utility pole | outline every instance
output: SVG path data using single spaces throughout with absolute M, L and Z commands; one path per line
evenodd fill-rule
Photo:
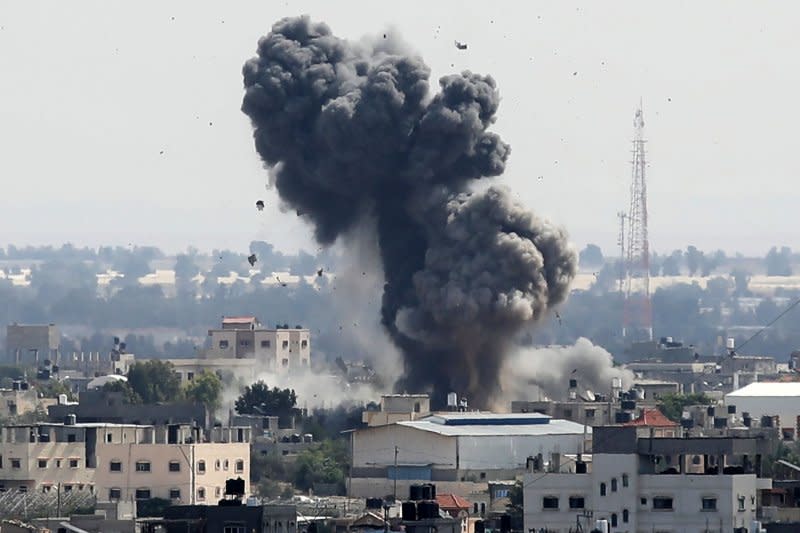
M 399 449 L 397 445 L 394 448 L 394 477 L 393 475 L 394 480 L 393 495 L 395 502 L 397 499 L 397 484 L 398 470 L 397 472 L 398 464 L 397 462 L 398 458 L 398 453 Z

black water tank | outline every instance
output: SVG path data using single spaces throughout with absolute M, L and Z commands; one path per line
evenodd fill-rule
M 693 428 L 694 424 L 694 423 L 693 419 L 689 418 L 687 419 L 682 419 L 681 422 L 681 426 L 685 429 L 689 429 Z
M 615 416 L 615 422 L 618 424 L 623 424 L 631 421 L 631 413 L 629 412 L 617 412 Z
M 424 484 L 421 488 L 422 498 L 424 500 L 433 500 L 434 498 L 433 496 L 432 485 L 428 484 Z
M 415 501 L 407 501 L 402 503 L 402 517 L 404 521 L 413 521 L 417 520 L 417 505 Z
M 415 484 L 410 486 L 409 493 L 409 500 L 414 501 L 419 501 L 423 499 L 422 494 L 422 485 Z
M 569 388 L 577 388 L 577 380 L 575 379 L 570 379 L 569 382 Z
M 500 527 L 501 533 L 509 533 L 511 530 L 511 518 L 509 514 L 505 514 L 501 516 L 500 524 L 501 523 Z
M 434 484 L 430 484 L 431 490 L 431 499 L 435 500 L 436 498 L 436 485 Z
M 621 408 L 624 410 L 634 410 L 636 407 L 636 401 L 632 400 L 623 400 L 621 403 Z
M 718 429 L 727 427 L 727 418 L 723 417 L 715 417 L 714 420 L 714 427 Z
M 728 414 L 735 414 L 736 412 L 736 406 L 734 405 L 729 405 L 728 404 L 727 409 Z
M 772 417 L 768 416 L 762 416 L 761 419 L 761 427 L 769 428 L 773 427 L 773 421 Z
M 366 501 L 366 508 L 369 509 L 381 509 L 383 504 L 383 500 L 380 498 L 367 498 Z
M 712 417 L 715 415 L 715 409 L 713 406 L 709 406 L 707 409 L 707 416 Z
M 476 520 L 474 524 L 474 532 L 477 533 L 485 533 L 485 525 L 483 521 L 481 520 Z
M 418 519 L 422 520 L 427 519 L 434 519 L 439 518 L 439 506 L 437 502 L 433 501 L 422 501 L 418 503 L 417 508 Z
M 587 463 L 582 461 L 579 461 L 575 463 L 575 470 L 576 474 L 586 474 L 587 472 Z

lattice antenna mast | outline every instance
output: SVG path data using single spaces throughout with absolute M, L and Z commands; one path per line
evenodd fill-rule
M 617 213 L 619 221 L 619 231 L 617 243 L 620 249 L 620 254 L 618 278 L 618 290 L 620 295 L 624 295 L 625 283 L 627 272 L 627 260 L 625 244 L 626 239 L 625 228 L 625 220 L 627 217 L 627 213 L 621 211 Z
M 650 277 L 646 175 L 646 160 L 643 111 L 641 103 L 635 114 L 634 123 L 633 155 L 631 163 L 632 169 L 630 208 L 628 215 L 628 232 L 626 265 L 623 337 L 631 336 L 640 339 L 644 337 L 648 340 L 653 340 L 652 313 L 650 298 Z

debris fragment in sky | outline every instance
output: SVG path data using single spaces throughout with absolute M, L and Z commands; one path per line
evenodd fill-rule
M 466 50 L 468 47 L 468 45 L 459 41 L 456 40 L 455 43 L 456 48 L 460 50 Z
M 265 205 L 263 200 L 259 200 L 256 202 L 256 206 L 258 210 L 259 211 L 263 211 Z
M 257 262 L 257 258 L 256 254 L 251 254 L 247 259 L 251 266 L 255 266 L 253 265 Z

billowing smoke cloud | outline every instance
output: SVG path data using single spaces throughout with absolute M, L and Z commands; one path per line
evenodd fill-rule
M 613 366 L 613 356 L 602 347 L 593 345 L 587 338 L 579 338 L 573 346 L 557 346 L 534 348 L 521 348 L 508 358 L 503 370 L 503 396 L 508 400 L 539 399 L 530 395 L 535 389 L 530 385 L 536 385 L 549 398 L 557 400 L 567 400 L 569 379 L 577 379 L 579 393 L 585 395 L 586 390 L 605 395 L 610 394 L 612 378 L 618 377 L 622 379 L 622 385 L 626 388 L 631 386 L 634 376 L 632 372 L 623 368 Z
M 314 224 L 316 240 L 327 245 L 365 225 L 374 225 L 385 282 L 381 310 L 382 324 L 404 356 L 404 377 L 399 388 L 410 391 L 433 390 L 435 403 L 451 390 L 467 395 L 473 405 L 486 406 L 498 388 L 499 370 L 515 333 L 564 299 L 577 261 L 563 231 L 537 218 L 512 201 L 505 189 L 493 187 L 484 192 L 469 194 L 469 186 L 476 180 L 501 174 L 511 148 L 490 131 L 500 101 L 493 78 L 466 72 L 441 78 L 437 94 L 429 94 L 429 69 L 419 57 L 410 55 L 393 39 L 354 43 L 335 37 L 327 26 L 304 17 L 281 20 L 259 42 L 257 56 L 247 62 L 243 70 L 246 93 L 242 109 L 252 120 L 256 149 L 268 167 L 281 199 Z

